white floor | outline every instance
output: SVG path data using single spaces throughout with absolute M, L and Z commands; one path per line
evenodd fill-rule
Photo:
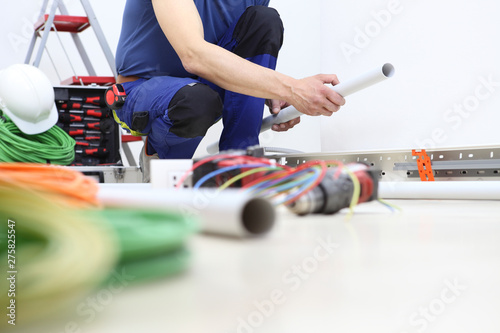
M 301 218 L 281 210 L 278 226 L 267 237 L 242 240 L 201 235 L 194 236 L 191 246 L 193 256 L 190 269 L 182 275 L 148 284 L 128 287 L 103 308 L 90 324 L 80 323 L 81 332 L 103 333 L 118 332 L 234 332 L 242 333 L 263 332 L 382 332 L 386 333 L 441 332 L 500 332 L 500 201 L 394 201 L 403 209 L 403 213 L 392 213 L 379 203 L 360 204 L 351 220 L 347 220 L 347 211 L 334 216 L 313 216 Z

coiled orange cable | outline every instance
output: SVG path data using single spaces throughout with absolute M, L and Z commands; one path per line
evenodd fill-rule
M 39 192 L 56 195 L 63 203 L 76 207 L 100 206 L 96 196 L 99 189 L 96 181 L 91 178 L 87 177 L 80 172 L 64 167 L 52 165 L 25 163 L 0 163 L 0 182 L 8 183 Z

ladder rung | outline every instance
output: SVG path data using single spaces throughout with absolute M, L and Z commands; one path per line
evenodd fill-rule
M 95 84 L 101 86 L 109 86 L 115 84 L 116 82 L 115 78 L 112 76 L 108 77 L 102 76 L 74 76 L 60 82 L 63 85 L 81 85 L 83 82 L 83 85 L 88 85 Z
M 54 17 L 54 25 L 58 31 L 63 32 L 67 32 L 78 33 L 83 31 L 89 27 L 90 25 L 88 17 L 84 16 L 57 15 L 56 15 Z M 35 24 L 35 32 L 40 33 L 44 28 L 49 16 L 48 14 L 44 14 Z M 50 30 L 54 31 L 53 26 Z
M 122 143 L 127 143 L 131 142 L 142 141 L 142 137 L 139 137 L 127 134 L 123 134 L 121 135 Z

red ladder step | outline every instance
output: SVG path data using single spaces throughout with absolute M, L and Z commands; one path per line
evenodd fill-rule
M 123 134 L 121 135 L 122 143 L 127 143 L 131 142 L 142 141 L 142 137 L 139 137 L 128 134 Z
M 83 85 L 88 85 L 95 84 L 101 86 L 110 86 L 116 83 L 115 77 L 111 76 L 73 76 L 61 82 L 62 85 L 81 85 L 83 82 Z
M 54 25 L 58 31 L 63 32 L 67 32 L 78 33 L 83 31 L 89 27 L 90 23 L 88 17 L 84 16 L 57 15 L 56 15 L 54 17 Z M 40 18 L 40 20 L 35 23 L 35 32 L 40 33 L 44 28 L 49 16 L 50 15 L 46 14 Z M 54 31 L 54 27 L 51 27 L 51 31 Z

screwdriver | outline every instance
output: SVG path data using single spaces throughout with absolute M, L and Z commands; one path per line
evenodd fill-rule
M 96 107 L 96 105 L 92 104 L 85 104 L 74 102 L 58 101 L 58 105 L 60 109 L 95 109 Z
M 108 155 L 108 150 L 105 148 L 91 148 L 89 149 L 76 149 L 74 153 L 86 156 L 100 157 L 104 157 Z
M 99 122 L 93 122 L 91 123 L 76 123 L 64 124 L 58 123 L 58 125 L 64 129 L 67 133 L 73 129 L 81 128 L 83 129 L 96 130 L 101 130 L 101 123 Z
M 75 96 L 71 96 L 69 99 L 69 101 L 75 102 L 88 103 L 96 105 L 100 105 L 101 103 L 102 96 L 86 97 Z
M 70 129 L 66 126 L 62 128 L 71 136 L 73 137 L 80 136 L 95 135 L 99 135 L 102 133 L 99 131 L 88 130 L 80 129 Z
M 74 140 L 79 141 L 99 141 L 103 138 L 102 137 L 101 135 L 90 135 L 88 136 L 76 136 L 75 135 Z
M 78 141 L 77 139 L 76 144 L 77 146 L 90 147 L 100 147 L 100 144 L 98 143 L 93 143 L 86 141 Z
M 78 103 L 68 103 L 64 101 L 59 101 L 59 108 L 62 109 L 80 109 L 84 106 L 82 104 Z M 95 107 L 94 105 L 91 106 Z
M 100 120 L 99 118 L 91 117 L 83 117 L 78 115 L 72 114 L 59 113 L 59 121 L 64 122 L 62 123 L 81 122 L 85 122 L 83 121 L 92 122 L 99 122 Z
M 63 104 L 63 105 L 69 102 L 72 103 L 77 103 L 81 105 L 86 103 L 96 105 L 101 105 L 101 101 L 102 97 L 100 96 L 86 97 L 74 96 L 70 96 L 69 99 L 63 99 L 57 100 L 58 105 L 59 104 Z
M 107 116 L 106 112 L 105 114 L 101 109 L 87 109 L 83 110 L 69 110 L 70 115 L 71 114 L 75 114 L 89 116 L 93 117 L 102 118 Z

